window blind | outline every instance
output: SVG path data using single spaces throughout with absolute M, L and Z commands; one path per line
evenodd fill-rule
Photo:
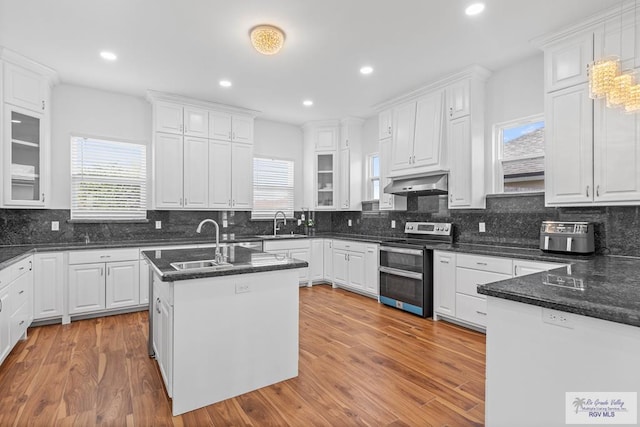
M 71 220 L 135 220 L 146 219 L 146 145 L 79 137 L 72 137 L 71 142 Z
M 280 210 L 284 212 L 288 218 L 292 218 L 294 214 L 294 162 L 289 160 L 272 159 L 262 158 L 254 158 L 253 166 L 254 166 L 253 180 L 254 192 L 252 219 L 273 219 L 275 213 Z

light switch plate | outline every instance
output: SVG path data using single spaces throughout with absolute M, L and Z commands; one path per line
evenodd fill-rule
M 162 227 L 161 221 L 155 221 L 155 229 L 161 229 Z
M 348 219 L 348 226 L 351 227 L 352 225 L 352 220 L 350 219 Z
M 396 222 L 395 220 L 391 220 L 391 228 L 396 228 Z
M 302 225 L 302 220 L 300 219 L 297 220 L 297 224 L 298 226 Z
M 51 224 L 51 230 L 54 231 L 59 231 L 59 221 L 52 221 Z
M 483 233 L 486 232 L 486 224 L 484 222 L 480 222 L 479 225 L 479 232 Z
M 223 219 L 222 223 L 222 227 L 225 228 L 229 227 L 228 226 L 228 221 L 227 219 Z

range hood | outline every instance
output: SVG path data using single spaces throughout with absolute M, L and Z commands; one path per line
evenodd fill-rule
M 429 195 L 443 195 L 448 193 L 448 178 L 446 174 L 439 174 L 441 175 L 421 176 L 406 178 L 394 178 L 391 184 L 387 185 L 384 189 L 384 193 L 388 193 L 405 196 L 410 195 L 424 196 Z

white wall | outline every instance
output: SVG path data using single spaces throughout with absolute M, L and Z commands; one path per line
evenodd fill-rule
M 533 115 L 544 113 L 544 54 L 540 53 L 496 71 L 491 76 L 486 83 L 485 104 L 485 137 L 486 157 L 485 180 L 488 194 L 494 193 L 493 147 L 494 149 L 493 132 L 494 125 L 500 123 Z
M 303 170 L 303 131 L 299 126 L 260 119 L 256 119 L 254 131 L 254 156 L 259 157 L 287 159 L 294 161 L 294 173 L 295 191 L 294 206 L 296 210 L 302 207 L 304 198 L 303 189 L 303 173 L 313 174 L 313 170 Z
M 74 135 L 110 138 L 128 141 L 145 142 L 150 148 L 151 138 L 151 105 L 143 98 L 72 85 L 62 84 L 54 87 L 52 96 L 51 171 L 51 209 L 70 209 L 70 137 Z M 151 176 L 151 152 L 149 147 L 148 154 L 148 172 Z M 148 188 L 152 188 L 149 181 Z

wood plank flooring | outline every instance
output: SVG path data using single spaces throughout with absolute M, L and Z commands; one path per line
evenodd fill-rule
M 147 356 L 147 312 L 142 312 L 74 322 L 69 325 L 56 325 L 30 328 L 28 340 L 19 343 L 0 368 L 0 426 L 90 426 L 95 425 L 144 426 L 446 426 L 484 425 L 485 336 L 444 322 L 433 322 L 379 304 L 374 300 L 325 285 L 300 289 L 300 356 L 298 377 L 176 417 L 171 416 L 170 404 L 155 362 Z

